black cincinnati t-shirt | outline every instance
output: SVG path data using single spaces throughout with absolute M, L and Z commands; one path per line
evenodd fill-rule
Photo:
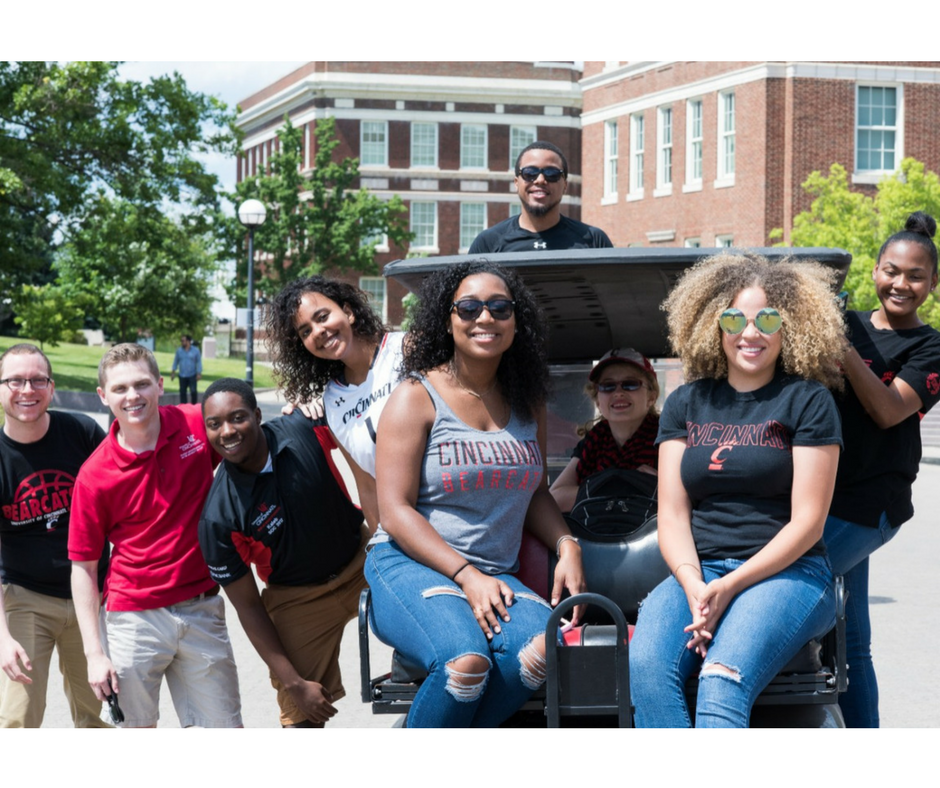
M 540 233 L 531 232 L 520 227 L 518 214 L 481 232 L 469 247 L 469 254 L 533 251 L 543 251 L 585 248 L 611 248 L 613 245 L 604 231 L 600 229 L 561 215 L 559 223 Z
M 36 592 L 64 599 L 71 598 L 71 563 L 68 557 L 68 530 L 74 481 L 80 467 L 105 436 L 104 430 L 88 416 L 49 410 L 50 424 L 46 435 L 38 441 L 26 444 L 15 442 L 0 430 L 0 572 L 4 583 L 12 583 Z M 103 587 L 108 564 L 107 545 L 99 563 L 99 586 Z
M 687 446 L 681 462 L 681 479 L 692 502 L 692 533 L 701 559 L 748 559 L 765 546 L 790 521 L 793 474 L 792 446 L 842 445 L 839 415 L 832 395 L 822 384 L 778 372 L 769 384 L 753 392 L 737 392 L 725 380 L 701 380 L 681 386 L 667 398 L 661 415 L 658 443 L 673 439 L 686 439 Z M 807 554 L 821 555 L 826 551 L 821 540 Z
M 885 330 L 874 328 L 870 312 L 847 312 L 847 322 L 851 342 L 870 369 L 888 386 L 895 377 L 903 380 L 917 393 L 923 404 L 923 408 L 892 428 L 882 429 L 871 419 L 848 382 L 844 394 L 836 398 L 842 416 L 845 450 L 841 458 L 831 513 L 850 522 L 876 527 L 884 511 L 892 525 L 899 526 L 913 516 L 912 485 L 918 471 L 922 450 L 920 431 L 920 419 L 940 398 L 940 332 L 929 326 L 903 330 Z

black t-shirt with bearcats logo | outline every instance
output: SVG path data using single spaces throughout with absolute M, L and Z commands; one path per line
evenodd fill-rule
M 929 326 L 903 330 L 884 330 L 873 327 L 870 312 L 848 312 L 846 317 L 852 344 L 866 364 L 888 386 L 895 377 L 903 380 L 917 393 L 923 404 L 922 410 L 889 429 L 880 429 L 868 414 L 848 383 L 844 394 L 836 399 L 843 419 L 845 447 L 840 463 L 831 513 L 839 518 L 871 527 L 877 526 L 883 511 L 893 526 L 899 526 L 913 516 L 912 485 L 918 471 L 922 450 L 920 431 L 920 419 L 940 398 L 940 332 Z
M 687 440 L 681 466 L 681 479 L 692 502 L 692 533 L 701 559 L 748 559 L 766 545 L 790 521 L 793 474 L 792 446 L 841 445 L 840 419 L 833 397 L 822 384 L 778 372 L 769 384 L 753 392 L 737 392 L 724 380 L 705 379 L 681 386 L 667 398 L 661 415 L 658 443 L 673 439 Z M 825 549 L 820 539 L 806 555 L 824 555 Z
M 26 444 L 15 442 L 0 430 L 0 572 L 4 583 L 13 583 L 35 592 L 64 599 L 71 598 L 71 563 L 68 557 L 68 530 L 74 481 L 80 467 L 105 436 L 104 430 L 88 416 L 49 410 L 50 424 L 46 436 L 33 443 Z M 106 546 L 99 564 L 99 582 L 102 586 L 109 562 Z

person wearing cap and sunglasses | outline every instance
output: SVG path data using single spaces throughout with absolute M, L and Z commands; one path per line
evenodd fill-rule
M 832 272 L 817 263 L 771 262 L 754 254 L 724 254 L 702 261 L 685 274 L 665 302 L 671 344 L 681 358 L 687 382 L 667 397 L 660 420 L 658 530 L 660 549 L 672 573 L 650 593 L 641 607 L 630 651 L 631 692 L 638 727 L 689 727 L 693 722 L 685 696 L 685 682 L 698 671 L 698 690 L 694 723 L 696 727 L 747 727 L 755 697 L 808 641 L 825 633 L 835 621 L 833 577 L 822 538 L 842 443 L 840 418 L 830 389 L 841 389 L 840 361 L 845 349 L 841 315 L 831 292 Z
M 562 250 L 580 248 L 612 248 L 612 243 L 603 230 L 562 215 L 559 208 L 567 188 L 568 168 L 566 158 L 560 149 L 550 142 L 535 141 L 522 150 L 515 163 L 515 184 L 522 206 L 522 212 L 481 232 L 469 247 L 469 254 L 476 254 L 540 250 Z
M 658 458 L 655 442 L 659 421 L 656 404 L 659 394 L 659 386 L 656 374 L 647 358 L 632 348 L 612 349 L 603 356 L 590 372 L 585 391 L 592 399 L 600 414 L 598 418 L 579 428 L 578 434 L 583 437 L 572 453 L 572 459 L 552 484 L 551 492 L 562 511 L 570 511 L 575 502 L 580 485 L 591 475 L 612 467 L 656 474 Z
M 377 637 L 429 671 L 408 713 L 407 727 L 495 727 L 512 715 L 546 679 L 545 628 L 551 613 L 549 604 L 515 577 L 524 529 L 559 555 L 550 601 L 557 605 L 565 588 L 574 595 L 585 589 L 580 552 L 545 482 L 546 401 L 549 383 L 544 326 L 534 297 L 513 273 L 484 260 L 447 266 L 426 278 L 403 356 L 403 381 L 391 394 L 378 429 L 376 475 L 381 525 L 369 545 L 365 571 L 372 593 L 371 622 Z

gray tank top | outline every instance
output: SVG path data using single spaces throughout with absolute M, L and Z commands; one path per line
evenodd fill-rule
M 482 571 L 494 574 L 516 571 L 524 521 L 531 497 L 542 478 L 543 460 L 537 440 L 537 424 L 535 420 L 524 422 L 513 413 L 507 426 L 498 431 L 482 431 L 471 428 L 458 418 L 426 378 L 418 376 L 433 401 L 436 413 L 423 460 L 416 509 L 455 551 Z M 372 542 L 390 539 L 380 528 Z

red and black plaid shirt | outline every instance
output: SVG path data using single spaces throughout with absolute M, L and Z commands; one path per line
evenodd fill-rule
M 579 457 L 577 468 L 578 485 L 593 474 L 611 467 L 626 469 L 636 469 L 643 465 L 648 465 L 654 468 L 658 468 L 658 453 L 655 443 L 658 431 L 659 415 L 648 414 L 633 436 L 621 447 L 617 445 L 607 420 L 602 420 L 590 430 L 576 448 L 573 455 Z

